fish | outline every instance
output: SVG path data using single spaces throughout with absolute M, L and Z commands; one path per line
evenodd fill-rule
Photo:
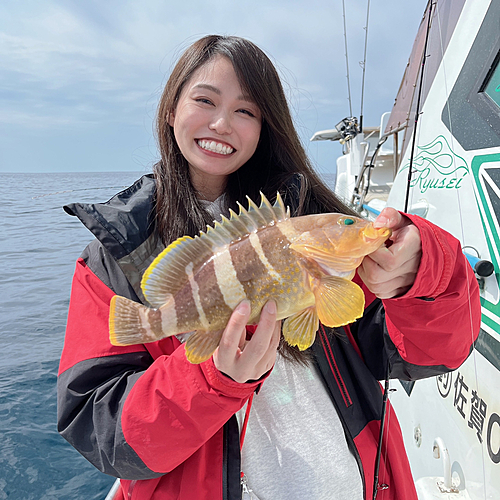
M 261 192 L 261 203 L 258 207 L 248 196 L 248 210 L 239 203 L 239 215 L 230 209 L 230 218 L 222 216 L 222 220 L 195 237 L 183 236 L 171 243 L 153 261 L 142 277 L 141 288 L 150 307 L 117 295 L 113 296 L 110 303 L 109 324 L 110 343 L 122 346 L 155 342 L 170 336 L 193 332 L 185 343 L 186 356 L 191 363 L 198 364 L 210 358 L 218 346 L 223 332 L 234 309 L 245 299 L 250 300 L 251 310 L 249 324 L 257 324 L 263 306 L 271 299 L 277 303 L 277 320 L 283 319 L 282 334 L 287 343 L 304 351 L 313 344 L 320 322 L 328 327 L 339 327 L 353 322 L 363 315 L 364 307 L 364 292 L 351 279 L 365 256 L 381 247 L 391 234 L 389 228 L 375 228 L 372 222 L 346 214 L 328 213 L 291 217 L 279 193 L 273 205 Z

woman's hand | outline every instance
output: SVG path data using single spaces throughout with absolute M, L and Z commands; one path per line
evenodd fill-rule
M 258 325 L 255 332 L 250 340 L 246 341 L 246 326 L 249 319 L 251 310 L 249 301 L 244 300 L 240 303 L 233 312 L 222 336 L 219 346 L 213 356 L 214 363 L 217 369 L 238 382 L 242 383 L 252 380 L 258 380 L 274 366 L 281 333 L 281 321 L 276 321 L 276 305 L 274 301 L 270 301 L 263 307 Z
M 365 257 L 358 270 L 358 274 L 371 292 L 381 299 L 386 299 L 400 296 L 407 292 L 414 283 L 419 266 L 422 254 L 420 233 L 416 226 L 412 224 L 411 220 L 392 208 L 385 208 L 373 223 L 376 228 L 385 227 L 392 229 L 392 235 L 389 241 L 391 245 L 382 247 Z

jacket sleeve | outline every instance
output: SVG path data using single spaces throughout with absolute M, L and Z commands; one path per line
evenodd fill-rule
M 413 286 L 404 296 L 392 299 L 379 300 L 362 284 L 366 297 L 367 306 L 363 317 L 350 327 L 366 364 L 378 380 L 385 378 L 388 362 L 391 377 L 406 380 L 412 380 L 432 376 L 455 369 L 461 365 L 472 351 L 479 332 L 481 317 L 479 289 L 474 273 L 462 252 L 460 242 L 441 228 L 417 216 L 408 215 L 419 230 L 422 242 L 422 256 L 420 266 Z
M 258 384 L 239 384 L 220 373 L 210 359 L 199 365 L 190 364 L 185 357 L 184 348 L 174 336 L 153 344 L 119 347 L 110 345 L 108 327 L 109 302 L 114 294 L 113 288 L 124 278 L 118 267 L 101 247 L 87 258 L 78 260 L 73 281 L 65 342 L 58 377 L 58 430 L 75 448 L 102 472 L 126 479 L 150 479 L 170 471 L 186 460 L 216 433 L 233 414 L 240 409 Z M 93 264 L 99 268 L 99 278 L 88 265 Z

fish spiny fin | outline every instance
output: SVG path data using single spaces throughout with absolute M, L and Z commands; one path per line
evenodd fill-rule
M 262 201 L 259 208 L 249 199 L 249 211 L 240 205 L 240 211 L 239 215 L 230 209 L 230 219 L 222 217 L 222 223 L 216 222 L 213 228 L 208 226 L 206 231 L 195 237 L 184 236 L 171 243 L 153 262 L 146 271 L 142 278 L 141 285 L 144 295 L 150 304 L 157 308 L 161 306 L 173 295 L 183 287 L 187 279 L 186 268 L 191 265 L 191 268 L 196 270 L 199 265 L 206 261 L 220 249 L 234 241 L 256 231 L 261 227 L 274 222 L 279 222 L 289 217 L 278 192 L 276 204 L 272 205 L 261 192 Z
M 321 279 L 319 284 L 313 287 L 313 291 L 316 301 L 316 309 L 320 320 L 325 326 L 332 327 L 342 326 L 353 322 L 363 315 L 365 302 L 363 290 L 353 282 L 343 278 L 332 276 L 326 276 Z
M 319 319 L 315 307 L 309 307 L 303 311 L 295 314 L 287 318 L 284 322 L 282 331 L 285 340 L 289 345 L 296 346 L 301 350 L 304 350 L 310 347 L 314 342 L 316 333 L 319 327 Z
M 236 224 L 240 227 L 243 232 L 242 235 L 256 231 L 260 228 L 272 223 L 283 221 L 288 218 L 287 212 L 285 208 L 281 197 L 278 192 L 275 204 L 272 205 L 261 191 L 261 203 L 259 207 L 247 196 L 249 207 L 247 211 L 239 202 L 238 204 L 240 211 L 239 215 L 232 213 L 230 223 L 237 220 Z
M 121 296 L 116 295 L 111 298 L 109 317 L 109 334 L 111 345 L 121 346 L 141 344 L 157 341 L 165 336 L 161 330 L 161 313 L 155 310 Z
M 186 273 L 186 269 L 190 264 L 194 267 L 207 260 L 213 253 L 212 247 L 199 237 L 192 238 L 188 236 L 184 236 L 174 241 L 160 253 L 148 268 L 142 277 L 141 286 L 144 295 L 150 304 L 157 308 L 161 307 L 173 295 L 184 286 L 188 278 Z
M 247 195 L 247 199 L 249 206 L 248 213 L 250 217 L 254 218 L 256 223 L 258 223 L 261 227 L 265 226 L 270 222 L 275 221 L 274 212 L 270 214 L 264 210 L 261 210 Z M 261 203 L 261 207 L 268 208 Z M 262 192 L 260 196 L 263 196 Z M 268 216 L 266 219 L 266 215 Z
M 186 356 L 189 361 L 194 364 L 198 364 L 209 359 L 218 346 L 223 332 L 223 330 L 213 331 L 204 331 L 198 330 L 189 337 L 185 345 Z

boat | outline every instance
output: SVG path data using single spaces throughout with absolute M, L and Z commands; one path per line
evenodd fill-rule
M 114 482 L 111 488 L 107 494 L 104 500 L 118 500 L 122 498 L 123 497 L 120 491 L 120 480 L 118 477 Z
M 336 193 L 363 215 L 374 218 L 386 206 L 422 216 L 447 230 L 459 239 L 480 286 L 482 313 L 481 330 L 475 348 L 465 363 L 458 369 L 440 376 L 410 383 L 395 381 L 390 382 L 389 399 L 398 416 L 420 500 L 449 499 L 500 500 L 500 295 L 499 284 L 500 262 L 500 0 L 430 0 L 426 7 L 392 111 L 382 115 L 379 127 L 362 128 L 355 117 L 348 117 L 340 121 L 334 129 L 315 133 L 312 140 L 337 140 L 343 142 L 344 154 L 337 159 Z M 391 432 L 389 421 L 384 432 Z

